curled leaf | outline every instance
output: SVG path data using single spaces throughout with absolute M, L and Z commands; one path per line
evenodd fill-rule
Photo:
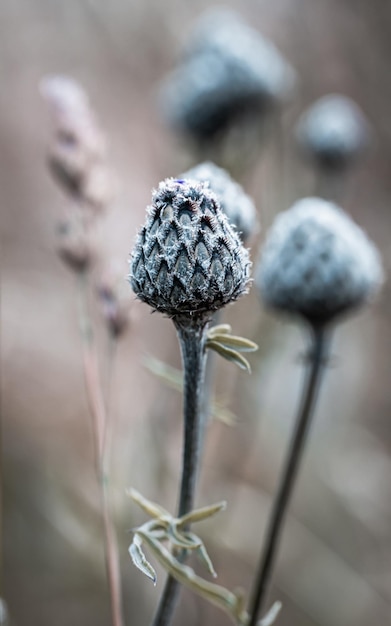
M 196 535 L 191 533 L 183 534 L 178 530 L 179 525 L 175 519 L 169 526 L 168 531 L 168 537 L 171 542 L 175 547 L 182 548 L 186 550 L 197 550 L 203 542 Z
M 133 541 L 128 550 L 132 560 L 133 564 L 141 571 L 151 580 L 152 580 L 154 585 L 156 585 L 157 576 L 155 571 L 151 564 L 147 560 L 141 548 L 142 540 L 140 536 L 136 533 L 134 536 Z
M 213 577 L 216 578 L 217 574 L 214 568 L 213 564 L 204 544 L 201 541 L 201 543 L 196 550 L 196 554 L 199 559 Z
M 249 373 L 251 373 L 251 368 L 249 363 L 245 357 L 244 357 L 237 351 L 227 347 L 220 343 L 214 340 L 207 340 L 207 347 L 215 351 L 226 359 L 231 361 L 238 365 L 240 369 L 247 371 Z
M 215 604 L 229 614 L 237 626 L 245 626 L 247 615 L 242 613 L 238 616 L 238 607 L 242 600 L 234 593 L 219 585 L 207 581 L 195 574 L 194 570 L 188 566 L 181 563 L 161 544 L 148 534 L 144 534 L 141 529 L 142 537 L 148 545 L 155 557 L 169 574 L 179 582 L 213 604 Z

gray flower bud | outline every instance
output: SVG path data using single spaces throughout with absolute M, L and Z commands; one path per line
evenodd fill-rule
M 329 322 L 339 315 L 361 306 L 377 292 L 383 280 L 383 273 L 380 258 L 377 250 L 364 233 L 341 209 L 333 204 L 318 198 L 306 198 L 298 202 L 289 210 L 284 212 L 277 217 L 265 243 L 256 277 L 256 283 L 266 304 L 272 307 L 286 312 L 299 314 L 312 324 L 323 324 Z
M 304 113 L 299 120 L 296 130 L 296 137 L 303 152 L 309 156 L 322 168 L 329 170 L 339 170 L 348 167 L 362 152 L 368 143 L 370 134 L 369 125 L 364 115 L 355 102 L 344 96 L 333 94 L 321 98 Z
M 199 21 L 189 39 L 190 43 L 184 53 L 184 60 L 165 82 L 162 93 L 162 104 L 164 113 L 169 123 L 174 127 L 200 140 L 205 140 L 224 131 L 239 118 L 253 115 L 259 116 L 286 99 L 292 90 L 295 80 L 294 72 L 285 61 L 275 47 L 257 32 L 245 24 L 236 13 L 225 9 L 215 9 L 207 12 Z
M 166 179 L 154 193 L 145 224 L 139 233 L 130 261 L 130 282 L 137 296 L 152 307 L 173 317 L 185 314 L 191 316 L 213 312 L 247 292 L 249 280 L 250 264 L 248 253 L 243 247 L 238 236 L 230 226 L 215 197 L 207 188 L 205 184 L 194 181 Z
M 204 162 L 189 170 L 180 177 L 207 183 L 212 192 L 216 195 L 221 208 L 227 217 L 229 222 L 237 231 L 243 242 L 245 242 L 255 230 L 257 224 L 255 207 L 253 202 L 240 185 L 231 178 L 227 171 L 210 162 Z

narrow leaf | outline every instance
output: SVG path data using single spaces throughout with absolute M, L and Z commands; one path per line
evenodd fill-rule
M 188 550 L 197 550 L 202 542 L 196 535 L 191 536 L 190 535 L 180 533 L 178 529 L 179 524 L 175 523 L 170 525 L 167 532 L 169 540 L 177 547 L 182 548 Z
M 177 391 L 182 391 L 183 385 L 183 376 L 181 371 L 151 356 L 147 356 L 144 360 L 144 363 L 148 370 L 156 376 L 165 382 L 168 386 Z
M 161 544 L 148 535 L 143 534 L 143 538 L 156 558 L 168 573 L 170 574 L 179 582 L 213 604 L 224 610 L 233 620 L 237 626 L 245 626 L 247 616 L 242 614 L 238 619 L 237 612 L 239 598 L 233 593 L 221 586 L 207 581 L 195 574 L 194 570 L 188 566 L 181 563 Z
M 270 609 L 266 615 L 258 622 L 258 626 L 271 626 L 275 621 L 280 611 L 282 606 L 281 602 L 275 602 Z
M 146 498 L 134 488 L 130 488 L 125 491 L 139 507 L 148 515 L 153 518 L 156 518 L 164 521 L 172 517 L 164 508 L 157 504 L 151 501 Z
M 209 518 L 226 509 L 227 504 L 226 501 L 221 501 L 221 502 L 200 508 L 192 511 L 184 515 L 178 519 L 178 527 L 182 527 L 196 522 L 202 521 Z
M 196 550 L 196 554 L 199 559 L 213 577 L 216 579 L 217 575 L 210 557 L 203 542 L 202 541 Z M 192 532 L 187 534 L 192 535 Z
M 216 325 L 210 328 L 208 332 L 207 331 L 207 336 L 211 338 L 215 336 L 217 334 L 230 334 L 232 331 L 232 327 L 228 324 L 219 324 L 221 325 Z
M 155 586 L 157 581 L 156 573 L 153 567 L 147 560 L 141 548 L 142 541 L 139 535 L 135 534 L 133 541 L 128 550 L 132 560 L 133 564 L 151 580 Z
M 244 357 L 236 351 L 231 349 L 224 346 L 220 343 L 213 341 L 208 342 L 207 346 L 211 349 L 215 350 L 219 354 L 226 359 L 235 363 L 241 369 L 251 373 L 251 368 L 249 363 L 245 357 Z
M 226 334 L 215 334 L 211 340 L 216 341 L 226 346 L 235 348 L 241 352 L 252 352 L 258 350 L 258 345 L 252 341 L 248 339 L 243 337 Z M 208 339 L 206 345 L 208 348 Z
M 151 356 L 147 356 L 144 360 L 145 365 L 147 369 L 168 386 L 175 391 L 182 393 L 183 391 L 183 376 L 181 371 Z M 230 411 L 222 406 L 217 401 L 213 401 L 211 407 L 211 414 L 220 421 L 230 426 L 234 425 L 237 421 L 236 416 Z

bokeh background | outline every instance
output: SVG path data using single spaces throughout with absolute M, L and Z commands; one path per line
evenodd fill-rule
M 191 163 L 190 155 L 161 119 L 157 102 L 158 84 L 173 67 L 197 17 L 211 4 L 206 2 L 119 0 L 2 0 L 0 7 L 0 69 L 1 311 L 1 395 L 3 514 L 3 592 L 13 626 L 107 625 L 110 615 L 89 415 L 84 392 L 74 276 L 56 254 L 55 228 L 70 202 L 49 176 L 45 159 L 49 133 L 48 116 L 37 87 L 44 74 L 69 74 L 84 86 L 110 142 L 110 164 L 119 180 L 115 201 L 98 223 L 95 277 L 113 257 L 127 273 L 127 258 L 153 188 L 163 177 L 177 174 Z M 280 626 L 344 626 L 391 625 L 391 359 L 390 290 L 387 282 L 377 304 L 340 326 L 335 333 L 332 364 L 327 375 L 281 547 L 272 596 L 283 601 Z M 341 92 L 356 100 L 372 123 L 374 140 L 367 156 L 350 174 L 341 202 L 380 247 L 386 272 L 391 266 L 391 140 L 390 107 L 391 5 L 383 0 L 246 0 L 226 2 L 281 50 L 298 72 L 299 84 L 293 100 L 283 113 L 283 135 L 267 137 L 256 166 L 243 180 L 263 219 L 262 232 L 252 243 L 253 260 L 274 214 L 315 189 L 313 171 L 298 156 L 292 130 L 301 111 L 313 100 L 329 92 Z M 274 489 L 296 410 L 303 371 L 304 333 L 300 327 L 265 313 L 254 291 L 223 314 L 237 333 L 258 341 L 261 350 L 251 358 L 253 373 L 251 378 L 220 359 L 216 378 L 217 396 L 237 418 L 235 427 L 216 420 L 210 425 L 197 502 L 203 504 L 226 498 L 228 510 L 201 528 L 222 585 L 250 589 Z M 115 420 L 111 486 L 119 542 L 127 626 L 148 625 L 164 583 L 161 569 L 156 589 L 133 567 L 127 553 L 131 528 L 145 519 L 124 492 L 129 485 L 174 510 L 181 448 L 181 396 L 153 375 L 145 365 L 148 354 L 179 368 L 179 352 L 172 324 L 140 303 L 133 303 L 131 326 L 118 345 L 112 372 L 112 403 Z M 184 591 L 175 624 L 224 626 L 230 620 L 220 612 Z M 103 324 L 96 305 L 97 336 L 104 370 L 106 345 Z

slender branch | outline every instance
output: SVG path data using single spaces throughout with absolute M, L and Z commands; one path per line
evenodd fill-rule
M 265 537 L 263 551 L 261 555 L 260 563 L 249 611 L 250 617 L 249 626 L 256 626 L 258 616 L 263 612 L 270 584 L 277 552 L 288 506 L 300 465 L 309 428 L 315 405 L 328 350 L 328 331 L 323 327 L 316 327 L 312 336 L 313 346 L 308 366 L 308 370 L 301 403 L 297 418 L 294 432 L 290 444 L 276 497 L 274 502 Z
M 111 441 L 111 421 L 108 409 L 105 405 L 102 386 L 99 373 L 98 356 L 96 351 L 88 303 L 88 276 L 87 271 L 79 272 L 79 311 L 80 331 L 82 342 L 84 373 L 86 391 L 93 423 L 93 430 L 95 454 L 96 475 L 100 488 L 101 506 L 104 532 L 106 569 L 110 594 L 112 619 L 113 626 L 124 626 L 118 544 L 112 517 L 109 496 L 109 448 Z
M 194 500 L 201 444 L 200 434 L 202 415 L 202 388 L 205 372 L 206 357 L 205 352 L 206 330 L 207 318 L 203 319 L 190 326 L 188 320 L 173 319 L 177 330 L 181 349 L 184 374 L 184 441 L 182 461 L 182 473 L 178 507 L 178 518 L 194 509 Z M 171 622 L 177 601 L 180 588 L 179 583 L 169 575 L 153 622 L 153 626 L 168 626 Z M 185 555 L 183 553 L 180 558 L 184 559 Z
M 93 421 L 92 428 L 94 439 L 95 459 L 97 475 L 100 473 L 100 461 L 103 448 L 104 434 L 106 418 L 106 411 L 100 381 L 98 362 L 94 341 L 93 332 L 89 311 L 88 294 L 88 276 L 87 269 L 78 273 L 79 316 L 79 326 L 82 343 L 83 363 L 85 385 L 90 412 Z

